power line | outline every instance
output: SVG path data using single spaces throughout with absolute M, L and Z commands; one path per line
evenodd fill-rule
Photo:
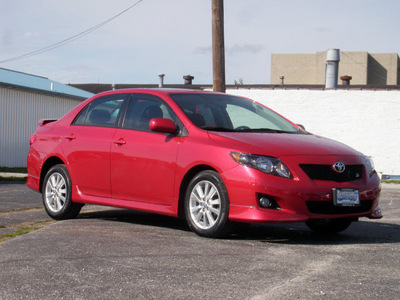
M 64 40 L 43 48 L 15 57 L 0 61 L 0 64 L 5 63 L 11 62 L 22 59 L 26 58 L 46 52 L 60 47 L 63 46 L 80 38 L 87 35 L 92 32 L 102 27 L 115 19 L 134 7 L 144 0 L 139 0 L 124 10 L 112 17 L 86 30 L 68 38 Z

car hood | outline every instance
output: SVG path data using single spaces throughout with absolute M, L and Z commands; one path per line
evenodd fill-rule
M 267 133 L 252 133 L 222 132 L 209 132 L 209 137 L 216 142 L 228 143 L 226 146 L 241 152 L 248 152 L 254 154 L 259 154 L 277 157 L 283 156 L 304 155 L 362 155 L 361 153 L 348 146 L 336 141 L 316 135 L 308 134 Z

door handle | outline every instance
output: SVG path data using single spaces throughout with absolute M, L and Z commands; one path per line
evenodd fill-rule
M 113 143 L 121 146 L 122 145 L 126 144 L 126 141 L 122 138 L 118 139 L 120 140 L 113 140 Z
M 72 133 L 67 136 L 65 136 L 65 139 L 72 140 L 73 140 L 77 137 Z

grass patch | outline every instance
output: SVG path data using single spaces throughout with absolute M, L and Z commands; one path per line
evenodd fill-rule
M 39 221 L 32 223 L 24 223 L 17 226 L 12 226 L 8 227 L 0 224 L 0 228 L 6 228 L 17 227 L 17 229 L 15 232 L 7 233 L 0 235 L 0 243 L 9 240 L 18 236 L 26 234 L 38 229 L 40 229 L 47 225 L 49 225 L 55 223 L 56 221 L 52 219 L 48 219 L 50 220 L 45 220 Z
M 26 181 L 27 179 L 27 177 L 6 177 L 0 176 L 0 181 Z
M 35 224 L 38 225 L 49 225 L 54 223 L 57 222 L 57 221 L 53 219 L 48 219 L 50 220 L 45 220 L 36 222 Z
M 21 167 L 17 167 L 13 168 L 0 166 L 0 173 L 22 173 L 26 174 L 27 172 L 27 168 Z M 3 177 L 5 176 L 0 176 L 0 181 L 26 181 L 27 177 L 25 176 L 15 175 L 17 176 L 11 176 Z
M 15 232 L 2 234 L 0 237 L 0 243 L 10 239 L 14 238 L 18 236 L 23 235 L 35 230 L 43 228 L 43 226 L 34 226 L 30 227 L 22 227 L 18 228 Z
M 4 213 L 17 212 L 30 211 L 34 210 L 43 209 L 43 206 L 38 206 L 36 207 L 22 208 L 18 208 L 10 210 L 6 210 L 0 211 L 0 213 Z
M 27 173 L 27 168 L 21 167 L 15 167 L 11 168 L 9 167 L 4 167 L 0 166 L 0 172 L 15 173 Z
M 381 180 L 382 183 L 387 183 L 396 184 L 400 184 L 400 180 Z

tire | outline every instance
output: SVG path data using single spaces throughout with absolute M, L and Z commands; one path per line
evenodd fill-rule
M 42 198 L 44 207 L 48 215 L 55 220 L 61 220 L 75 218 L 79 213 L 83 205 L 83 204 L 71 202 L 71 182 L 69 174 L 65 165 L 60 164 L 52 167 L 47 173 L 44 179 L 42 189 Z
M 231 224 L 228 219 L 229 211 L 229 200 L 226 188 L 221 177 L 216 171 L 207 170 L 199 173 L 191 180 L 186 191 L 185 198 L 185 216 L 188 224 L 191 230 L 200 236 L 206 237 L 219 238 L 228 235 L 231 229 Z
M 318 233 L 325 234 L 333 234 L 341 232 L 348 228 L 351 224 L 353 220 L 354 219 L 308 219 L 310 220 L 306 221 L 306 225 L 312 230 Z

